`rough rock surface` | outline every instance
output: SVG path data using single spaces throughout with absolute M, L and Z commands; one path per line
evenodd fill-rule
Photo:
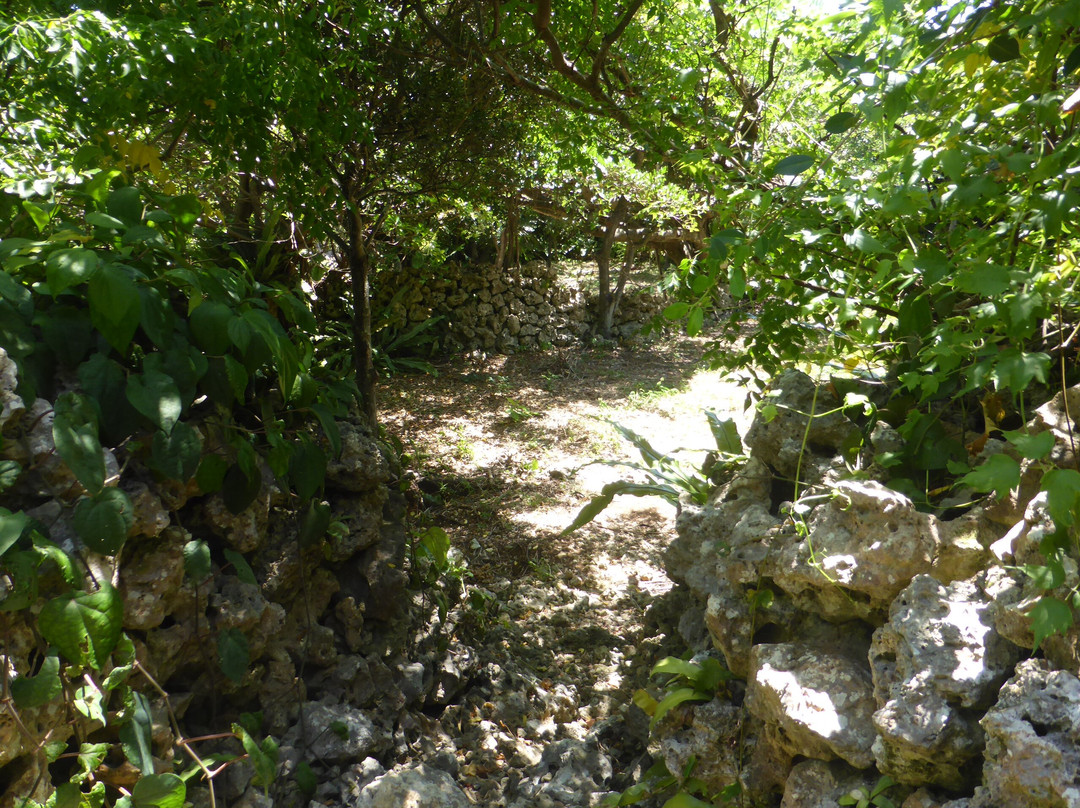
M 864 663 L 858 660 L 794 644 L 759 644 L 754 647 L 751 656 L 751 672 L 748 681 L 746 706 L 755 717 L 776 728 L 776 740 L 789 755 L 829 760 L 839 757 L 857 769 L 865 769 L 873 763 L 871 748 L 875 737 L 871 719 L 875 708 L 871 679 Z
M 981 721 L 986 737 L 983 786 L 978 789 L 972 802 L 973 808 L 1004 806 L 1020 808 L 1077 808 L 1080 804 L 1080 680 L 1072 671 L 1048 670 L 1045 662 L 1027 659 L 1017 667 L 1016 674 L 1002 689 L 998 700 Z
M 889 622 L 875 633 L 870 655 L 873 671 L 875 695 L 881 707 L 873 716 L 879 736 L 873 747 L 880 771 L 910 785 L 935 784 L 955 789 L 968 785 L 974 773 L 969 765 L 982 750 L 983 736 L 977 725 L 980 714 L 988 707 L 1020 658 L 1020 649 L 996 632 L 991 601 L 985 590 L 985 574 L 968 581 L 955 582 L 946 587 L 927 575 L 917 576 L 893 603 Z
M 468 808 L 471 804 L 449 773 L 423 764 L 419 764 L 392 771 L 379 777 L 360 791 L 354 804 L 356 808 Z

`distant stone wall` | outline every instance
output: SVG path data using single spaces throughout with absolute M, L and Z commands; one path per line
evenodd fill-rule
M 586 294 L 580 282 L 556 266 L 533 261 L 518 268 L 500 270 L 494 266 L 448 264 L 440 277 L 432 278 L 430 267 L 419 270 L 408 267 L 389 273 L 380 273 L 372 306 L 395 327 L 403 330 L 440 315 L 446 319 L 437 329 L 445 335 L 440 346 L 446 349 L 478 349 L 505 352 L 575 344 L 591 333 L 597 294 Z M 648 290 L 628 290 L 615 317 L 613 336 L 624 337 L 637 332 L 666 305 L 663 297 Z

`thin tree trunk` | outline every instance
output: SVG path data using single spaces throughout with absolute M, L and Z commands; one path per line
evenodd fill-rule
M 352 210 L 347 213 L 350 251 L 349 260 L 353 309 L 352 329 L 353 349 L 353 361 L 356 383 L 361 395 L 362 414 L 373 431 L 377 428 L 376 380 L 372 352 L 372 319 L 369 289 L 370 259 L 364 240 L 364 230 L 362 218 L 358 211 Z
M 610 336 L 614 325 L 614 317 L 622 298 L 629 275 L 634 264 L 634 259 L 637 245 L 632 242 L 627 242 L 625 259 L 619 275 L 615 291 L 611 297 L 610 304 L 603 312 L 602 330 L 606 336 Z
M 620 196 L 611 211 L 607 218 L 601 248 L 597 258 L 599 295 L 597 317 L 597 323 L 601 336 L 609 339 L 611 335 L 611 324 L 607 315 L 612 299 L 610 275 L 610 261 L 612 249 L 618 229 L 625 215 L 628 203 L 625 197 Z

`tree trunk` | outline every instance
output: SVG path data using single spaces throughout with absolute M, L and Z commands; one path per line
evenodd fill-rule
M 612 248 L 617 232 L 625 216 L 628 206 L 628 202 L 625 197 L 620 196 L 611 211 L 607 218 L 600 250 L 597 259 L 599 292 L 597 318 L 597 325 L 601 335 L 605 338 L 611 338 L 611 318 L 607 315 L 612 306 L 613 296 L 611 291 L 610 268 L 610 261 Z
M 614 317 L 622 298 L 627 281 L 634 263 L 634 259 L 637 245 L 632 242 L 627 242 L 625 259 L 619 274 L 616 288 L 607 307 L 602 312 L 602 320 L 601 325 L 602 333 L 609 338 L 614 324 Z
M 370 259 L 364 239 L 364 225 L 359 211 L 351 210 L 346 213 L 349 238 L 349 262 L 353 308 L 352 331 L 354 373 L 357 386 L 361 395 L 362 414 L 373 431 L 377 429 L 377 408 L 375 375 L 372 352 L 372 319 L 369 289 Z

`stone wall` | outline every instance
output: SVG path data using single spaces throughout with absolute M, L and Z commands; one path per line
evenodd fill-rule
M 400 333 L 435 316 L 445 318 L 436 330 L 443 335 L 441 348 L 452 350 L 481 350 L 505 352 L 575 344 L 591 333 L 597 295 L 585 292 L 583 280 L 559 265 L 533 261 L 516 268 L 501 270 L 491 265 L 446 264 L 435 278 L 428 267 L 422 270 L 406 267 L 378 275 L 372 308 Z M 628 289 L 616 314 L 613 337 L 632 336 L 666 305 L 662 297 L 646 289 Z M 595 264 L 586 270 L 595 273 Z
M 674 772 L 685 772 L 696 756 L 693 774 L 715 792 L 737 780 L 753 803 L 795 808 L 826 808 L 856 789 L 869 793 L 884 774 L 896 781 L 885 796 L 905 808 L 1002 808 L 1006 806 L 1080 806 L 1080 688 L 1077 628 L 1045 639 L 1035 659 L 1030 610 L 1044 592 L 1017 567 L 1043 563 L 1038 542 L 1053 529 L 1037 484 L 1038 465 L 1026 460 L 1021 492 L 946 520 L 917 510 L 908 498 L 870 479 L 852 480 L 840 455 L 856 425 L 838 413 L 806 423 L 815 403 L 814 385 L 806 375 L 792 371 L 775 381 L 777 418 L 756 420 L 746 438 L 750 459 L 701 507 L 686 504 L 678 520 L 678 536 L 667 552 L 667 569 L 697 604 L 683 618 L 680 630 L 688 642 L 702 642 L 739 677 L 720 698 L 659 722 L 650 750 Z M 1076 464 L 1061 394 L 1028 423 L 1030 433 L 1053 432 L 1056 442 L 1053 458 L 1066 468 Z M 790 509 L 790 481 L 798 471 L 821 497 L 800 509 Z M 1065 580 L 1051 592 L 1064 600 L 1078 581 L 1074 560 L 1065 559 Z M 865 460 L 897 438 L 886 426 L 873 432 Z M 818 412 L 835 407 L 830 391 L 821 388 L 816 397 Z M 1069 392 L 1073 412 L 1080 403 L 1080 387 Z

